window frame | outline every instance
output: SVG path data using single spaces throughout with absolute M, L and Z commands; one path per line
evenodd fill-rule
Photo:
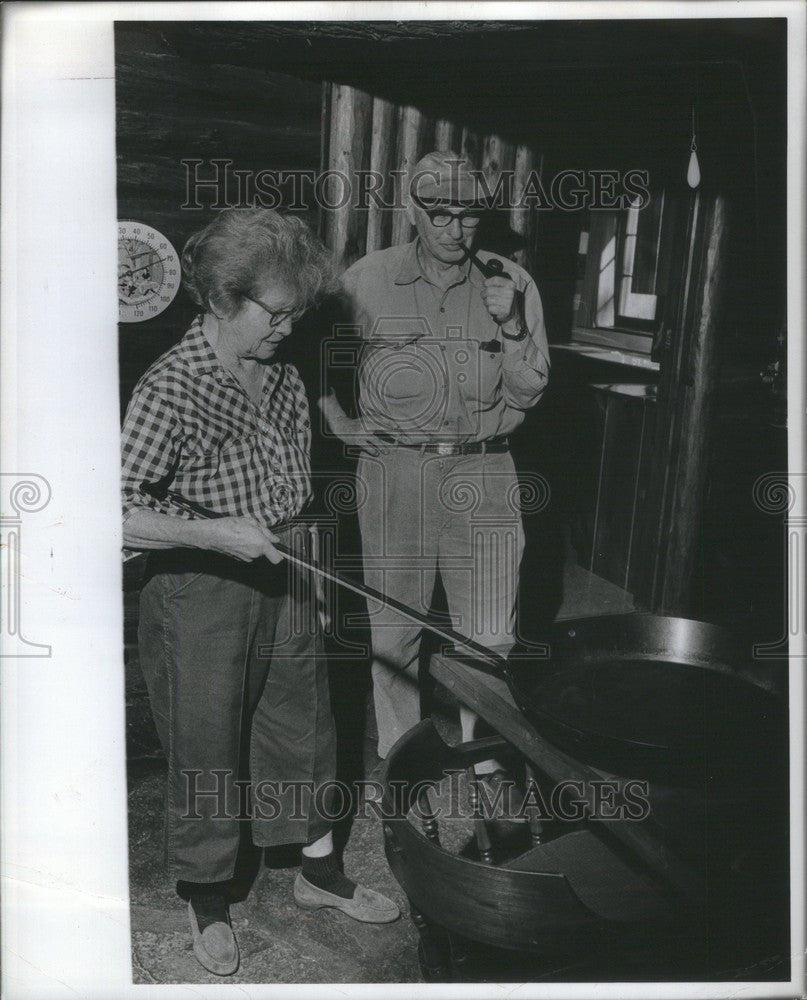
M 591 209 L 581 225 L 578 252 L 578 266 L 572 313 L 571 344 L 593 345 L 627 351 L 649 357 L 664 326 L 669 303 L 669 284 L 671 276 L 671 265 L 676 234 L 676 218 L 675 199 L 662 190 L 654 196 L 661 199 L 660 225 L 656 266 L 655 317 L 651 320 L 624 316 L 621 311 L 626 304 L 646 306 L 651 293 L 633 291 L 631 287 L 626 288 L 622 272 L 628 239 L 632 234 L 626 232 L 630 209 L 601 210 Z M 600 275 L 613 260 L 614 290 L 610 300 L 599 301 L 600 289 Z M 610 305 L 613 313 L 613 325 L 597 325 L 597 316 Z M 603 254 L 612 238 L 614 242 L 614 255 L 602 263 Z M 631 301 L 631 297 L 641 297 L 645 302 Z

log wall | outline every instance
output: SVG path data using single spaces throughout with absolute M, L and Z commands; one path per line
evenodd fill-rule
M 513 193 L 523 191 L 530 170 L 540 170 L 541 156 L 526 144 L 518 144 L 494 133 L 480 133 L 447 118 L 434 119 L 417 106 L 398 104 L 346 84 L 326 83 L 326 102 L 329 109 L 328 167 L 354 177 L 356 171 L 373 170 L 386 178 L 377 201 L 368 197 L 363 205 L 358 198 L 327 212 L 326 237 L 338 266 L 343 269 L 368 252 L 411 241 L 414 231 L 403 206 L 393 207 L 394 184 L 405 193 L 418 160 L 429 150 L 454 150 L 464 156 L 471 168 L 481 170 L 491 191 L 495 191 L 503 171 L 513 172 Z M 510 255 L 529 270 L 533 268 L 536 212 L 529 208 L 502 208 L 481 237 L 486 248 Z
M 319 171 L 321 130 L 321 84 L 264 68 L 198 59 L 181 52 L 155 25 L 126 23 L 116 25 L 116 67 L 118 218 L 142 221 L 164 233 L 180 254 L 187 237 L 210 221 L 217 194 L 213 189 L 199 190 L 200 209 L 186 208 L 186 159 L 203 160 L 197 174 L 201 180 L 214 177 L 213 160 L 233 162 L 227 171 L 220 167 L 229 182 L 223 198 L 232 203 L 250 203 L 249 191 L 240 191 L 234 171 L 287 170 Z M 157 318 L 140 323 L 119 325 L 119 352 L 122 406 L 128 401 L 133 386 L 148 365 L 182 336 L 197 309 L 182 289 L 172 304 Z

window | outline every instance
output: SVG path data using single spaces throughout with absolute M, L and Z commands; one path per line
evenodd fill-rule
M 591 211 L 581 231 L 578 253 L 578 279 L 575 287 L 573 341 L 608 345 L 642 353 L 649 354 L 662 321 L 672 237 L 672 212 L 662 191 L 651 198 L 643 208 L 638 198 L 622 211 Z

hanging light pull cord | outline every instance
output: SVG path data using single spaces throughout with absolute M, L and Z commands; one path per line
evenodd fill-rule
M 692 189 L 696 189 L 700 185 L 701 175 L 697 154 L 695 112 L 695 108 L 693 104 L 692 111 L 692 127 L 691 150 L 687 174 L 687 182 Z

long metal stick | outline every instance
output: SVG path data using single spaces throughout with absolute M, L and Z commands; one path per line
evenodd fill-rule
M 489 662 L 500 675 L 504 676 L 506 665 L 504 658 L 472 639 L 467 638 L 450 627 L 441 625 L 428 616 L 378 590 L 356 582 L 334 571 L 323 568 L 295 552 L 286 545 L 275 542 L 272 546 L 285 557 L 288 561 L 305 568 L 338 585 L 378 603 L 389 607 L 411 622 L 431 632 L 452 645 L 463 647 L 477 657 Z
M 466 637 L 452 628 L 438 623 L 428 616 L 378 590 L 352 580 L 335 571 L 324 568 L 280 542 L 273 542 L 273 547 L 291 563 L 300 566 L 337 585 L 394 610 L 409 621 L 429 631 L 450 644 L 464 648 L 474 656 L 490 664 L 499 676 L 506 678 L 506 661 L 503 657 L 476 641 Z M 228 516 L 212 510 L 169 491 L 166 498 L 203 518 L 216 519 Z

